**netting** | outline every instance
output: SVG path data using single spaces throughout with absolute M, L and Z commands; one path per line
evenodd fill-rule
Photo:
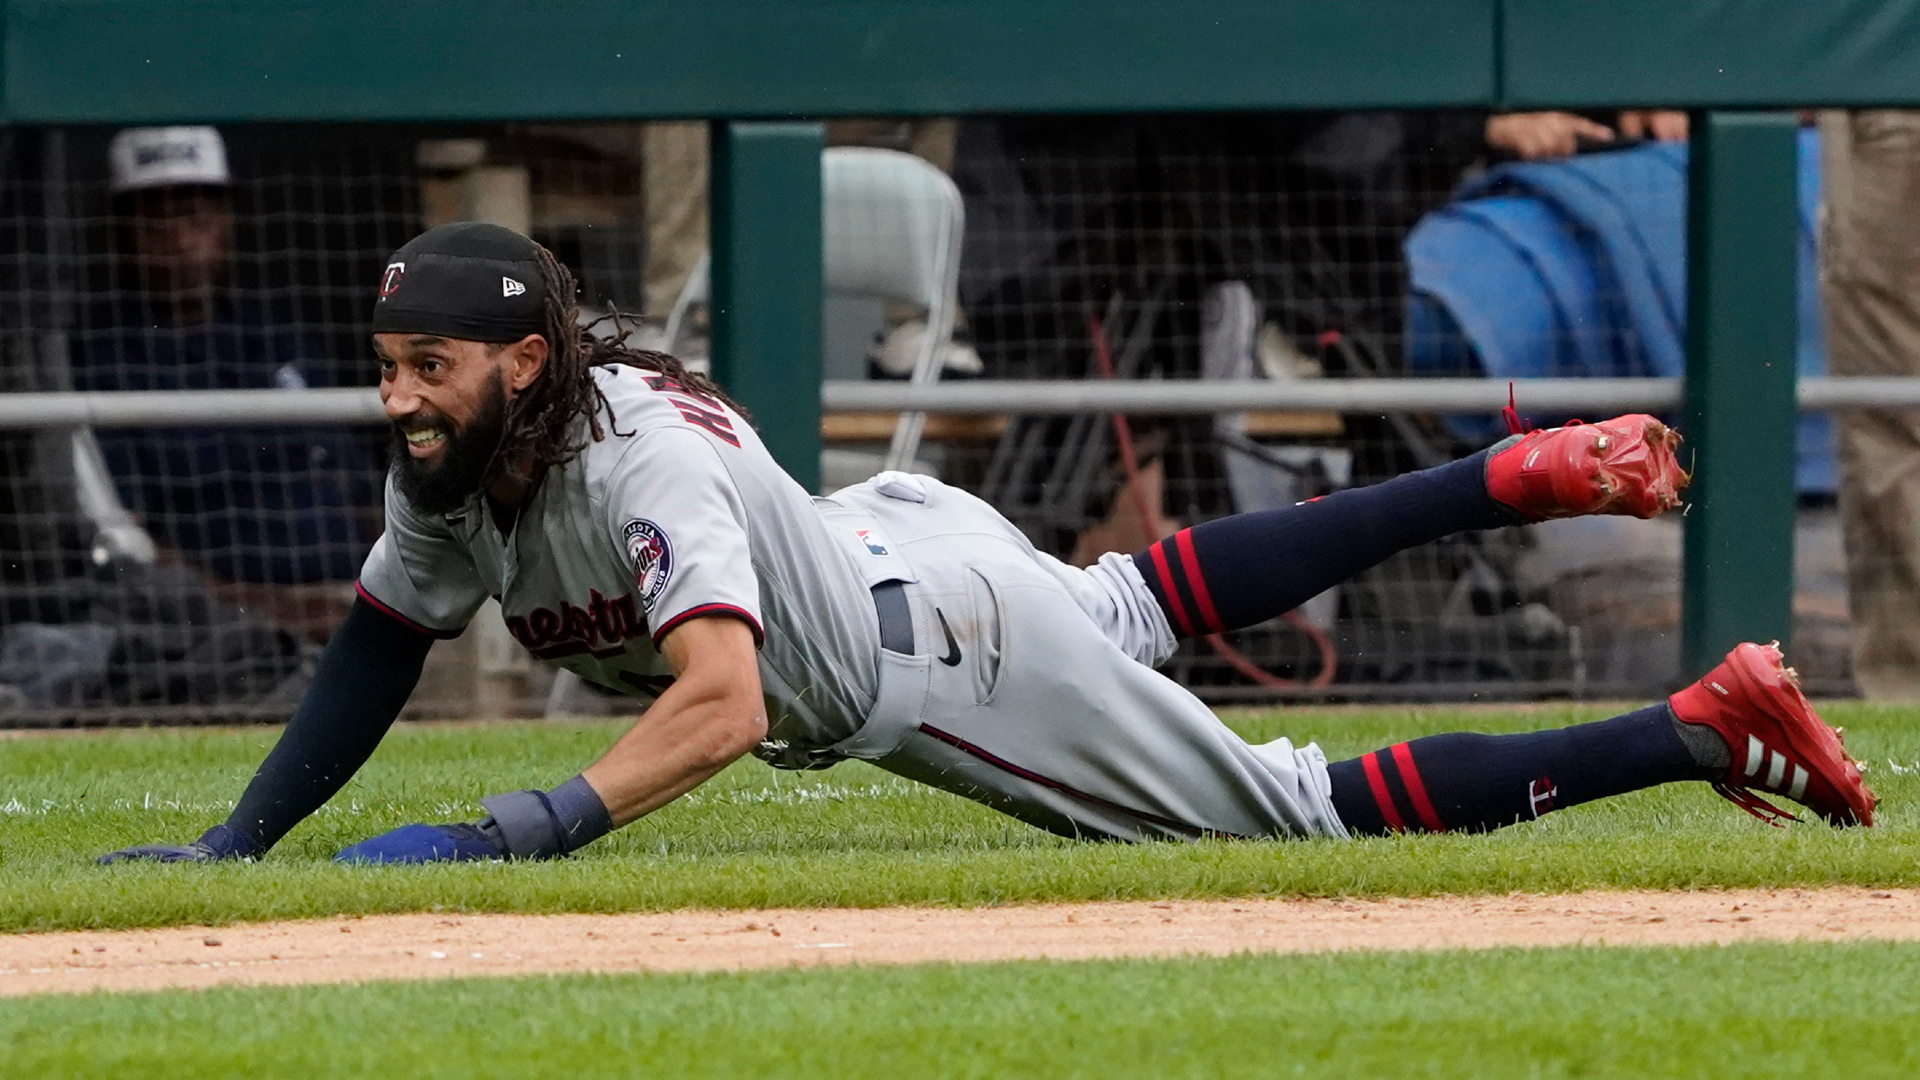
M 1502 172 L 1478 114 L 1365 114 L 836 123 L 829 141 L 912 151 L 952 174 L 965 200 L 957 347 L 942 355 L 947 377 L 1067 379 L 1114 378 L 1403 378 L 1431 374 L 1671 374 L 1682 262 L 1664 248 L 1633 272 L 1593 256 L 1605 238 L 1554 202 L 1553 173 Z M 476 216 L 526 230 L 578 270 L 587 307 L 645 313 L 648 333 L 697 358 L 706 351 L 696 265 L 704 232 L 706 168 L 702 125 L 247 126 L 223 129 L 227 182 L 127 187 L 110 163 L 111 129 L 7 129 L 0 138 L 0 364 L 6 390 L 370 386 L 377 376 L 365 336 L 368 301 L 388 253 L 427 224 Z M 351 577 L 378 531 L 386 433 L 375 428 L 247 428 L 0 432 L 0 724 L 283 718 L 351 595 Z M 1168 671 L 1208 696 L 1517 697 L 1657 694 L 1677 672 L 1679 526 L 1610 519 L 1458 537 L 1407 552 L 1276 622 L 1184 648 Z M 933 417 L 916 458 L 922 466 L 989 499 L 1047 551 L 1077 562 L 1219 515 L 1280 505 L 1470 454 L 1505 431 L 1490 417 L 1252 413 L 1212 417 L 1133 417 L 1120 437 L 1111 416 Z M 411 709 L 439 716 L 597 709 L 491 627 L 440 647 Z M 1844 573 L 1825 489 L 1804 473 L 1799 666 L 1821 688 L 1848 685 Z M 895 377 L 923 309 L 830 295 L 824 349 L 828 378 Z M 1572 161 L 1628 162 L 1608 176 L 1635 229 L 1670 238 L 1684 185 L 1684 149 L 1649 144 Z M 828 486 L 876 470 L 894 418 L 839 414 L 826 422 Z M 1551 268 L 1547 300 L 1487 324 L 1486 289 L 1512 300 L 1515 261 Z

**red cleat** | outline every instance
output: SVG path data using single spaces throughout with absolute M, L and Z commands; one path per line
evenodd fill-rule
M 1742 643 L 1702 679 L 1668 699 L 1679 720 L 1710 726 L 1726 740 L 1734 759 L 1726 777 L 1714 784 L 1715 791 L 1759 818 L 1776 826 L 1793 817 L 1760 797 L 1756 790 L 1778 794 L 1808 806 L 1833 825 L 1871 825 L 1877 798 L 1863 783 L 1859 765 L 1846 753 L 1839 732 L 1823 723 L 1799 688 L 1797 674 L 1785 666 L 1778 645 Z
M 1681 504 L 1679 493 L 1691 479 L 1674 456 L 1681 437 L 1652 416 L 1633 414 L 1593 424 L 1576 424 L 1530 432 L 1490 457 L 1487 468 L 1488 488 L 1494 499 L 1533 521 L 1593 514 L 1616 514 L 1650 518 Z

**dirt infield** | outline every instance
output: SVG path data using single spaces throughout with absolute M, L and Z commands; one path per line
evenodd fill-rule
M 736 970 L 799 965 L 1280 953 L 1360 949 L 1426 949 L 1585 944 L 1682 945 L 1771 940 L 1920 939 L 1920 889 L 1833 889 L 1691 892 L 1629 892 L 1380 900 L 1269 900 L 1134 902 L 963 909 L 927 908 L 719 911 L 626 915 L 404 915 L 229 926 L 0 936 L 0 995 L 569 972 Z

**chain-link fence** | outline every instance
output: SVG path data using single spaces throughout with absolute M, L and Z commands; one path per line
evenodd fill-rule
M 953 176 L 966 210 L 955 343 L 937 357 L 946 379 L 1375 379 L 1446 375 L 1679 375 L 1685 146 L 1650 142 L 1524 165 L 1503 159 L 1481 113 L 1348 113 L 834 123 L 829 140 L 913 152 Z M 702 124 L 436 126 L 233 126 L 217 133 L 221 163 L 169 164 L 167 145 L 210 147 L 203 132 L 128 150 L 112 129 L 10 129 L 0 133 L 0 365 L 7 391 L 363 387 L 375 381 L 365 319 L 387 254 L 426 224 L 478 217 L 526 230 L 579 271 L 586 307 L 643 315 L 643 334 L 696 358 L 705 352 L 700 276 L 707 170 Z M 240 426 L 1 433 L 0 724 L 282 718 L 352 595 L 350 580 L 378 530 L 386 433 L 376 427 Z M 1184 648 L 1169 671 L 1206 695 L 1422 698 L 1647 695 L 1677 674 L 1679 525 L 1606 519 L 1459 537 L 1407 552 L 1273 623 Z M 1080 563 L 1204 519 L 1291 502 L 1470 454 L 1506 431 L 1495 418 L 1250 411 L 1219 416 L 1135 417 L 1124 434 L 1103 414 L 933 417 L 915 460 L 999 507 L 1043 549 Z M 412 709 L 442 716 L 605 708 L 554 681 L 483 616 L 475 631 L 438 648 Z M 1848 686 L 1844 573 L 1831 512 L 1831 453 L 1812 427 L 1804 442 L 1798 660 L 1818 689 Z M 929 313 L 908 304 L 829 296 L 824 351 L 828 379 L 903 377 Z M 872 473 L 887 447 L 893 415 L 835 414 L 825 422 L 827 487 Z

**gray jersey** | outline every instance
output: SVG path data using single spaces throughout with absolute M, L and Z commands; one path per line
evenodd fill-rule
M 735 616 L 755 628 L 772 738 L 807 746 L 827 746 L 857 731 L 875 701 L 879 639 L 866 577 L 854 559 L 885 550 L 881 540 L 830 524 L 804 490 L 780 469 L 747 423 L 724 404 L 649 370 L 609 365 L 592 373 L 611 408 L 599 414 L 605 437 L 542 478 L 510 533 L 502 535 L 478 494 L 459 512 L 445 516 L 421 514 L 389 482 L 386 529 L 361 570 L 360 590 L 369 601 L 430 634 L 457 636 L 488 596 L 498 597 L 511 634 L 535 656 L 558 663 L 591 681 L 629 694 L 657 695 L 671 679 L 657 644 L 675 626 L 700 616 Z

